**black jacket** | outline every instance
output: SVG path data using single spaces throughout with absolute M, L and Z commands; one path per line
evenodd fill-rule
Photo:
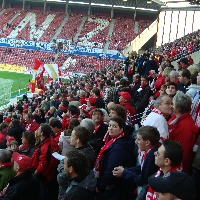
M 15 138 L 19 145 L 23 144 L 22 143 L 21 137 L 22 139 L 22 134 L 24 131 L 24 129 L 20 126 L 16 126 L 12 127 L 8 130 L 7 135 L 12 136 Z
M 26 171 L 22 174 L 13 178 L 9 181 L 9 185 L 4 195 L 0 197 L 0 200 L 34 200 L 38 199 L 40 188 L 40 184 L 38 179 L 33 175 L 31 171 L 27 170 L 29 171 Z
M 150 87 L 151 86 L 146 86 L 143 90 L 138 93 L 138 96 L 136 102 L 135 101 L 137 113 L 139 112 L 137 111 L 142 112 L 143 112 L 148 105 L 150 96 L 154 94 L 153 93 Z
M 179 82 L 178 85 L 178 90 L 184 92 L 182 93 L 186 93 L 187 92 L 189 88 L 187 88 L 191 85 L 190 81 L 185 85 Z
M 104 144 L 103 139 L 108 129 L 108 125 L 104 123 L 98 128 L 98 130 L 95 134 L 93 133 L 91 137 L 89 142 L 88 143 L 92 146 L 95 151 L 95 155 L 97 156 L 100 151 L 101 148 Z
M 158 73 L 158 66 L 156 62 L 154 61 L 156 60 L 148 60 L 143 67 L 142 74 L 143 75 L 147 77 L 149 76 L 149 71 L 151 70 L 155 70 L 156 73 Z

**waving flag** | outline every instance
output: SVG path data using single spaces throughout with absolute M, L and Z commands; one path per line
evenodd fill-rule
M 56 80 L 59 76 L 59 69 L 58 64 L 44 64 L 44 67 L 49 76 L 54 80 Z

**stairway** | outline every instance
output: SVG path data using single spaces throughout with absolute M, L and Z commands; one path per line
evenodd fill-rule
M 138 25 L 139 25 L 138 21 L 135 21 L 134 29 L 134 33 L 138 34 L 139 28 L 138 30 Z
M 78 29 L 78 31 L 73 39 L 75 43 L 76 41 L 77 43 L 78 37 L 84 25 L 86 20 L 87 20 L 87 16 L 86 16 L 84 17 L 83 17 L 82 21 Z
M 114 27 L 115 19 L 112 19 L 111 24 L 110 22 L 110 27 L 108 33 L 107 38 L 111 38 L 113 31 Z M 110 39 L 108 39 L 104 47 L 103 52 L 107 52 L 110 42 Z
M 56 40 L 58 36 L 62 30 L 62 29 L 64 25 L 67 21 L 69 17 L 69 15 L 66 15 L 66 16 L 62 22 L 59 28 L 57 29 L 55 34 L 52 38 L 51 42 L 53 42 L 53 40 Z
M 11 24 L 13 20 L 14 22 L 15 18 L 17 18 L 20 12 L 20 10 L 16 12 L 16 13 L 11 20 L 10 19 L 7 23 Z M 6 30 L 6 24 L 3 28 L 3 30 Z

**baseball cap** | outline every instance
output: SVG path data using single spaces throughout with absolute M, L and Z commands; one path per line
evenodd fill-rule
M 131 97 L 129 93 L 127 92 L 118 92 L 118 94 L 124 98 L 124 99 L 128 101 L 129 99 L 130 101 Z
M 185 173 L 176 171 L 173 171 L 166 174 L 162 177 L 153 177 L 153 176 L 148 179 L 149 184 L 152 189 L 156 192 L 165 193 L 170 193 L 183 200 L 191 200 L 195 199 L 196 193 L 195 184 L 193 180 L 190 176 Z
M 88 97 L 90 98 L 86 98 L 85 100 L 90 102 L 92 105 L 96 104 L 96 98 L 92 97 Z
M 12 136 L 7 135 L 6 138 L 6 139 L 9 143 L 14 140 L 17 140 Z
M 29 170 L 27 169 L 31 168 L 31 158 L 27 156 L 20 154 L 16 152 L 15 151 L 12 155 L 12 159 L 16 162 L 18 163 L 20 169 L 25 170 Z

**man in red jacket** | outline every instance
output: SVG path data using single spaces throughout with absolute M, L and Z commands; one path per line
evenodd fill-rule
M 31 158 L 32 162 L 32 166 L 35 170 L 35 174 L 41 182 L 40 183 L 40 197 L 39 199 L 45 200 L 56 199 L 57 197 L 58 186 L 56 178 L 56 171 L 58 163 L 58 162 L 52 155 L 53 152 L 58 152 L 59 150 L 58 145 L 53 139 L 50 135 L 52 131 L 51 127 L 47 124 L 41 124 L 37 132 L 37 133 L 41 140 L 40 144 L 38 146 L 34 152 Z
M 27 123 L 25 127 L 25 130 L 28 131 L 32 132 L 33 133 L 39 128 L 39 124 L 35 121 L 33 115 L 30 113 L 29 113 L 25 115 L 25 120 Z

